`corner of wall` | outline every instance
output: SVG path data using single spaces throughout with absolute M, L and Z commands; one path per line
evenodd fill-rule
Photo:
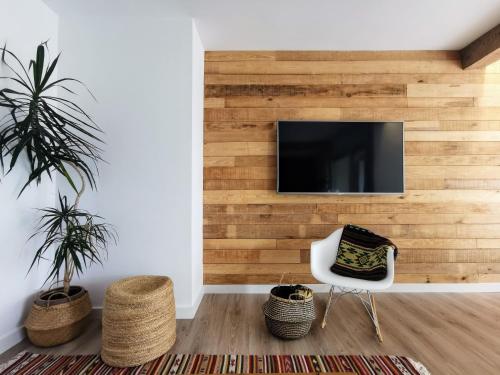
M 45 262 L 25 277 L 27 269 L 32 259 L 35 243 L 26 241 L 36 225 L 38 215 L 34 209 L 53 205 L 55 197 L 55 183 L 46 178 L 39 186 L 32 185 L 19 199 L 15 198 L 25 178 L 26 171 L 19 168 L 11 173 L 1 185 L 0 194 L 0 205 L 2 209 L 0 216 L 0 238 L 4 252 L 0 264 L 0 280 L 5 284 L 11 282 L 10 286 L 2 291 L 3 303 L 0 307 L 0 353 L 19 342 L 25 337 L 22 323 L 31 303 L 31 296 L 42 286 L 48 268 Z M 59 25 L 59 19 L 56 13 L 47 6 L 43 0 L 18 0 L 14 2 L 2 3 L 4 12 L 0 12 L 0 43 L 6 43 L 19 57 L 23 63 L 27 64 L 35 52 L 38 44 L 43 41 L 48 40 L 51 51 L 56 55 L 59 47 L 58 29 Z M 1 71 L 0 75 L 6 75 L 7 71 Z M 26 22 L 19 22 L 20 18 Z M 5 113 L 1 112 L 0 117 Z
M 22 341 L 25 336 L 23 331 L 23 327 L 17 327 L 6 333 L 1 336 L 0 337 L 0 353 L 2 353 L 15 345 L 21 341 Z
M 195 316 L 205 293 L 204 287 L 200 287 L 197 294 L 193 295 L 193 301 L 191 305 L 176 305 L 176 319 L 193 319 Z
M 191 119 L 192 123 L 191 140 L 192 144 L 191 197 L 191 259 L 192 281 L 192 306 L 184 308 L 185 307 L 178 308 L 178 314 L 184 318 L 192 318 L 195 314 L 204 293 L 203 292 L 203 118 L 204 96 L 204 48 L 201 39 L 197 30 L 195 20 L 192 18 L 192 77 L 191 88 L 192 102 Z

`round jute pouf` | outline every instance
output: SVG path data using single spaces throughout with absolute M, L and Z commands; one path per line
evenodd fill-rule
M 137 276 L 120 280 L 113 283 L 107 288 L 104 303 L 102 321 L 102 342 L 101 357 L 106 364 L 116 367 L 130 367 L 140 365 L 150 361 L 166 353 L 174 344 L 176 337 L 176 327 L 175 304 L 173 292 L 173 283 L 168 277 L 160 276 Z

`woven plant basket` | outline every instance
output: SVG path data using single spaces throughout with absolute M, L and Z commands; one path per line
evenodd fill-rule
M 176 341 L 176 327 L 175 304 L 173 292 L 173 283 L 168 277 L 156 276 L 139 276 L 123 279 L 113 283 L 107 288 L 105 297 L 102 320 L 102 342 L 101 357 L 106 364 L 116 367 L 130 367 L 140 365 L 155 359 L 168 351 Z
M 88 292 L 86 290 L 82 296 L 77 299 L 68 302 L 50 306 L 41 306 L 36 304 L 32 304 L 28 317 L 25 322 L 25 326 L 29 340 L 36 346 L 49 347 L 59 345 L 67 342 L 75 338 L 81 334 L 86 327 L 92 308 Z
M 271 333 L 276 336 L 285 339 L 296 339 L 304 336 L 308 333 L 315 318 L 315 309 L 313 299 L 312 290 L 304 286 L 299 285 L 293 286 L 280 286 L 272 288 L 268 301 L 264 303 L 263 308 L 266 325 Z M 300 289 L 300 292 L 284 293 L 282 288 L 288 288 L 296 291 Z M 288 298 L 282 298 L 283 294 L 288 295 Z

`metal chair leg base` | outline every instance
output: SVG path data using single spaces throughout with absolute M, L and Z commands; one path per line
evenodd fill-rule
M 346 294 L 354 294 L 359 298 L 367 312 L 374 326 L 377 337 L 380 343 L 384 342 L 378 318 L 374 296 L 372 295 L 370 291 L 366 290 L 366 294 L 368 298 L 361 296 L 363 290 L 354 289 L 349 289 L 338 287 L 339 291 L 338 295 L 334 295 L 335 286 L 332 285 L 330 289 L 328 302 L 326 307 L 321 325 L 321 328 L 325 328 L 327 322 L 327 318 L 329 311 L 335 304 L 339 298 Z

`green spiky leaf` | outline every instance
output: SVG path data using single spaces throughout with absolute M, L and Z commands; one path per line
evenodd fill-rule
M 0 119 L 0 165 L 3 170 L 5 157 L 10 156 L 7 173 L 14 169 L 19 162 L 21 155 L 25 155 L 29 163 L 29 173 L 19 195 L 33 182 L 40 183 L 44 175 L 50 177 L 54 171 L 63 175 L 75 191 L 76 187 L 64 165 L 70 164 L 80 169 L 91 188 L 95 188 L 95 178 L 98 163 L 101 159 L 101 148 L 96 145 L 104 143 L 100 137 L 102 132 L 87 113 L 78 105 L 71 100 L 50 95 L 50 89 L 58 87 L 74 95 L 71 85 L 80 85 L 88 90 L 82 82 L 73 78 L 62 78 L 54 79 L 54 72 L 59 61 L 60 54 L 52 62 L 48 57 L 46 42 L 37 47 L 36 55 L 26 68 L 17 56 L 4 46 L 1 50 L 1 62 L 11 73 L 11 77 L 1 77 L 0 82 L 10 82 L 10 87 L 0 87 L 0 106 L 8 111 L 7 115 Z
M 80 209 L 68 203 L 67 197 L 59 194 L 58 198 L 59 208 L 48 207 L 40 210 L 42 214 L 37 230 L 29 239 L 42 238 L 43 242 L 36 251 L 28 272 L 44 258 L 51 249 L 55 249 L 47 280 L 58 280 L 70 262 L 74 265 L 76 273 L 80 274 L 87 268 L 96 263 L 101 264 L 107 253 L 107 248 L 110 241 L 116 243 L 117 237 L 116 232 L 112 226 L 103 222 L 101 217 Z

